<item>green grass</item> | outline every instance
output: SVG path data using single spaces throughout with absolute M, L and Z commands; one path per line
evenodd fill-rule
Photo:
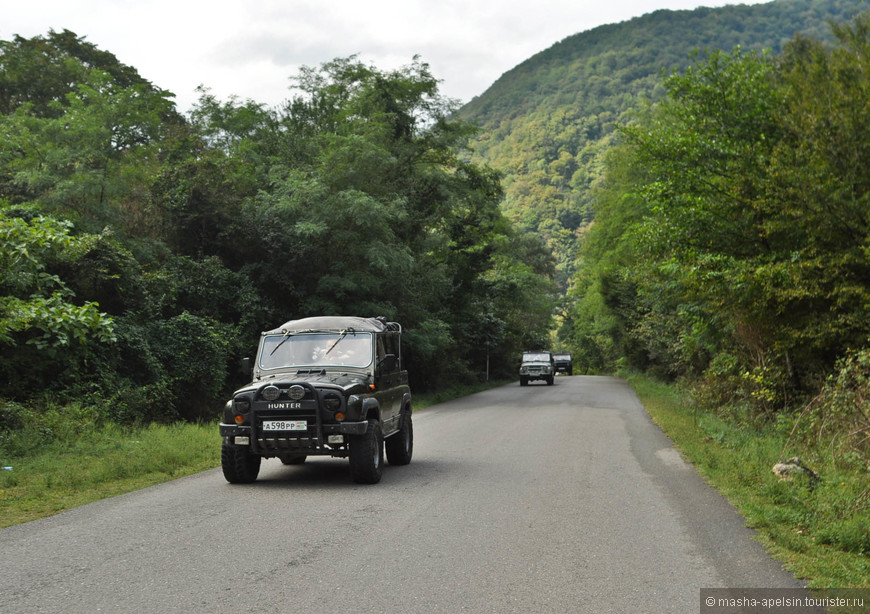
M 73 507 L 132 491 L 218 466 L 220 462 L 220 440 L 216 424 L 154 425 L 142 428 L 124 428 L 111 424 L 96 428 L 72 441 L 56 441 L 35 453 L 4 460 L 4 465 L 12 467 L 11 471 L 0 471 L 0 528 L 48 516 Z
M 151 425 L 144 427 L 122 427 L 112 423 L 99 425 L 90 412 L 79 407 L 53 408 L 43 413 L 37 427 L 5 440 L 6 446 L 0 449 L 0 466 L 11 466 L 11 470 L 0 470 L 0 528 L 35 520 L 81 505 L 143 488 L 220 466 L 220 437 L 217 422 L 210 424 Z M 494 381 L 486 384 L 458 387 L 436 393 L 414 396 L 414 410 L 508 383 L 503 381 Z M 51 442 L 36 446 L 37 452 L 29 449 L 25 442 L 37 440 L 41 435 Z
M 870 588 L 870 468 L 858 458 L 821 446 L 802 448 L 773 425 L 760 426 L 747 419 L 719 416 L 694 408 L 678 389 L 637 375 L 629 375 L 628 379 L 654 421 L 696 467 L 700 474 L 736 507 L 770 553 L 798 578 L 805 579 L 811 588 Z M 804 478 L 781 482 L 772 472 L 773 464 L 795 456 L 799 457 L 822 477 L 816 485 Z

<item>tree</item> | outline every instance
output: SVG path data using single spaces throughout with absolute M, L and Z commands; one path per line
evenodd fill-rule
M 240 215 L 225 227 L 222 255 L 226 262 L 243 263 L 261 294 L 271 306 L 287 306 L 274 317 L 286 319 L 321 313 L 379 314 L 404 322 L 415 362 L 413 370 L 428 375 L 421 385 L 434 385 L 438 378 L 440 357 L 449 352 L 455 365 L 478 361 L 479 324 L 507 320 L 488 310 L 508 307 L 502 302 L 492 302 L 487 277 L 493 269 L 522 255 L 511 249 L 511 231 L 498 206 L 502 193 L 498 176 L 490 170 L 468 162 L 461 154 L 472 127 L 454 118 L 455 104 L 439 95 L 436 81 L 426 65 L 415 58 L 411 65 L 385 73 L 352 57 L 336 59 L 317 68 L 303 68 L 295 81 L 298 94 L 282 108 L 271 112 L 250 101 L 221 103 L 205 92 L 193 115 L 197 124 L 233 163 L 249 168 L 251 175 L 266 178 L 256 195 L 244 199 Z M 544 304 L 546 317 L 533 319 L 536 335 L 546 330 L 552 304 Z M 533 295 L 524 291 L 514 297 L 521 309 Z M 205 238 L 197 243 L 208 246 L 213 242 Z M 542 305 L 538 296 L 533 302 L 536 309 Z
M 777 410 L 814 389 L 846 348 L 862 343 L 870 332 L 866 318 L 868 265 L 867 254 L 867 100 L 868 16 L 863 16 L 850 26 L 834 29 L 841 44 L 832 48 L 798 37 L 780 58 L 735 50 L 729 54 L 718 52 L 665 80 L 669 98 L 623 130 L 626 145 L 611 156 L 607 183 L 601 193 L 599 217 L 587 235 L 583 266 L 592 277 L 577 288 L 601 298 L 597 306 L 617 336 L 617 343 L 638 367 L 661 370 L 671 375 L 707 373 L 719 381 L 719 389 L 748 396 L 763 410 Z M 579 303 L 589 307 L 597 304 L 583 293 Z
M 70 235 L 70 224 L 40 216 L 28 220 L 0 209 L 0 333 L 0 345 L 7 348 L 0 358 L 3 385 L 2 394 L 18 398 L 29 393 L 33 385 L 49 380 L 67 380 L 81 373 L 82 363 L 95 345 L 109 343 L 115 340 L 112 320 L 94 302 L 74 303 L 75 297 L 61 278 L 51 273 L 52 262 L 69 258 L 81 240 Z

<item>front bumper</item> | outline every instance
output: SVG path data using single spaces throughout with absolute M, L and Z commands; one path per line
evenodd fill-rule
M 542 371 L 544 370 L 531 370 L 527 372 L 520 371 L 520 377 L 529 380 L 540 380 L 547 379 L 555 374 L 552 370 Z
M 346 440 L 340 443 L 329 441 L 331 435 L 353 436 L 365 434 L 368 424 L 365 420 L 358 422 L 346 422 L 334 424 L 323 424 L 316 427 L 312 426 L 307 432 L 268 432 L 258 431 L 254 434 L 251 426 L 221 423 L 219 427 L 221 436 L 227 443 L 238 445 L 249 445 L 253 453 L 268 456 L 279 456 L 287 454 L 332 455 L 341 447 L 346 447 Z

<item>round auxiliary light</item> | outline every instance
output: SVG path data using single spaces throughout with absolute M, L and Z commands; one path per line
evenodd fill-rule
M 263 389 L 262 394 L 263 398 L 268 401 L 273 401 L 280 396 L 280 391 L 275 385 L 270 385 Z
M 289 388 L 288 393 L 289 397 L 293 400 L 299 400 L 303 398 L 305 394 L 305 390 L 302 386 L 294 385 Z

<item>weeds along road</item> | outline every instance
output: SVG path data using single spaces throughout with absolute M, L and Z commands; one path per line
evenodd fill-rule
M 408 467 L 386 467 L 379 485 L 354 485 L 345 459 L 313 459 L 301 466 L 284 466 L 275 458 L 264 463 L 257 483 L 231 486 L 218 469 L 79 508 L 59 515 L 0 531 L 0 612 L 114 612 L 435 613 L 698 612 L 700 588 L 802 586 L 764 553 L 735 511 L 702 481 L 651 422 L 631 390 L 622 380 L 606 377 L 558 377 L 554 386 L 514 384 L 415 412 L 415 456 Z

